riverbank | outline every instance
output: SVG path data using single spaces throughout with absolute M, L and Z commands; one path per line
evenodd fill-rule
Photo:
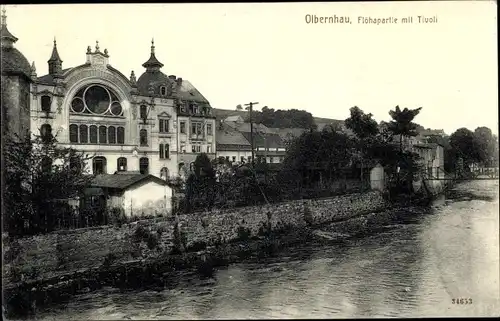
M 374 192 L 346 195 L 330 198 L 289 202 L 219 211 L 203 212 L 169 218 L 153 219 L 117 226 L 111 226 L 58 232 L 6 241 L 4 248 L 4 295 L 9 313 L 35 311 L 36 307 L 59 301 L 83 290 L 90 291 L 100 286 L 136 287 L 151 282 L 158 284 L 168 283 L 169 272 L 187 268 L 197 268 L 201 274 L 208 274 L 216 266 L 227 264 L 252 255 L 266 255 L 277 249 L 310 240 L 314 228 L 385 210 L 389 206 L 380 193 Z

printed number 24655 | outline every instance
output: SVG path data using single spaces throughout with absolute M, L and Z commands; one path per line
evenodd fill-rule
M 472 299 L 470 298 L 455 298 L 457 299 L 452 299 L 452 304 L 472 304 Z

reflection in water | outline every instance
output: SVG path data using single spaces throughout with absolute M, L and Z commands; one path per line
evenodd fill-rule
M 157 291 L 125 292 L 107 289 L 77 297 L 65 307 L 60 306 L 43 312 L 37 317 L 45 320 L 98 319 L 172 319 L 291 318 L 387 317 L 452 316 L 494 316 L 499 314 L 499 248 L 498 181 L 486 181 L 462 184 L 446 199 L 439 199 L 427 213 L 417 214 L 403 224 L 393 224 L 374 235 L 348 241 L 342 245 L 318 245 L 308 244 L 284 251 L 275 257 L 262 260 L 253 259 L 218 270 L 213 279 L 202 279 L 191 273 L 180 274 L 176 288 Z M 451 305 L 452 298 L 472 298 L 473 305 Z

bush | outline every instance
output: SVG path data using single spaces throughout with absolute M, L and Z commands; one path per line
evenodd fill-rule
M 243 241 L 245 241 L 249 239 L 251 235 L 251 230 L 242 226 L 239 226 L 237 230 L 238 238 L 238 240 Z

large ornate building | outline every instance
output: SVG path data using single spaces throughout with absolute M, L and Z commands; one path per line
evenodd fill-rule
M 43 138 L 54 135 L 60 144 L 82 151 L 94 156 L 88 167 L 94 174 L 128 171 L 146 173 L 161 177 L 174 177 L 182 174 L 184 166 L 188 167 L 198 154 L 204 152 L 215 158 L 215 141 L 214 136 L 215 118 L 211 114 L 211 106 L 199 91 L 186 80 L 161 72 L 163 65 L 156 57 L 154 42 L 152 41 L 150 57 L 142 66 L 146 69 L 137 80 L 133 70 L 129 78 L 109 64 L 110 56 L 107 49 L 101 50 L 97 41 L 95 48 L 87 47 L 85 63 L 75 67 L 63 69 L 62 60 L 55 41 L 48 64 L 49 74 L 39 77 L 32 71 L 34 82 L 31 87 L 31 131 L 39 130 Z

